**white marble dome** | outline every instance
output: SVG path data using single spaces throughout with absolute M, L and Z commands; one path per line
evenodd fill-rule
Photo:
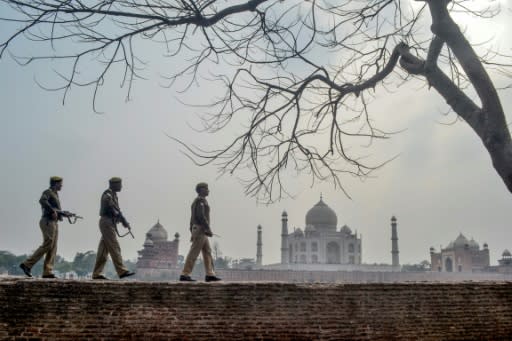
M 321 197 L 319 202 L 307 212 L 305 220 L 306 220 L 306 226 L 311 225 L 318 229 L 320 227 L 325 227 L 336 228 L 337 224 L 337 217 L 334 211 L 326 204 L 324 202 Z

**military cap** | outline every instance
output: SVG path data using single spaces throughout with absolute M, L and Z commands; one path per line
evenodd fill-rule
M 62 182 L 62 177 L 56 176 L 52 176 L 50 179 L 50 186 L 53 186 L 58 183 Z
M 208 184 L 204 182 L 201 182 L 197 184 L 196 187 L 196 192 L 200 191 L 198 190 L 202 188 L 207 188 L 208 186 Z
M 118 183 L 122 181 L 123 180 L 119 177 L 111 177 L 113 178 L 109 179 L 109 183 Z

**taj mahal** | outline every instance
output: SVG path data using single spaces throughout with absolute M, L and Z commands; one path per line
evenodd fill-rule
M 284 210 L 281 217 L 281 263 L 265 265 L 261 264 L 262 257 L 261 228 L 258 229 L 257 257 L 257 267 L 261 269 L 278 270 L 312 270 L 351 271 L 400 271 L 398 255 L 398 241 L 395 216 L 391 218 L 392 237 L 391 241 L 392 265 L 367 265 L 362 263 L 362 236 L 358 235 L 357 231 L 353 232 L 346 224 L 338 228 L 338 219 L 336 213 L 324 201 L 321 196 L 319 201 L 306 213 L 304 229 L 299 228 L 289 231 L 288 224 L 288 213 Z

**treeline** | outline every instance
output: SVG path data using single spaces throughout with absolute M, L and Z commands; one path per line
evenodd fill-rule
M 92 251 L 88 251 L 86 252 L 77 252 L 72 261 L 68 261 L 58 254 L 54 264 L 54 271 L 59 274 L 64 274 L 70 272 L 75 272 L 80 277 L 88 276 L 93 270 L 96 258 L 96 252 Z M 19 266 L 29 255 L 15 255 L 8 251 L 0 251 L 0 273 L 4 273 L 6 272 L 10 275 L 24 275 Z M 105 276 L 114 278 L 117 277 L 112 262 L 109 260 L 105 268 Z M 36 276 L 41 276 L 42 272 L 43 258 L 32 268 L 32 274 Z M 136 267 L 135 262 L 128 260 L 123 261 L 130 271 L 134 271 Z

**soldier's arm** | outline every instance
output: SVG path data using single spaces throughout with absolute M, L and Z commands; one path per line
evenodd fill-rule
M 53 207 L 49 201 L 50 197 L 50 193 L 49 195 L 48 191 L 44 191 L 39 201 L 40 205 L 45 209 L 49 211 L 57 212 L 58 210 L 58 208 Z

